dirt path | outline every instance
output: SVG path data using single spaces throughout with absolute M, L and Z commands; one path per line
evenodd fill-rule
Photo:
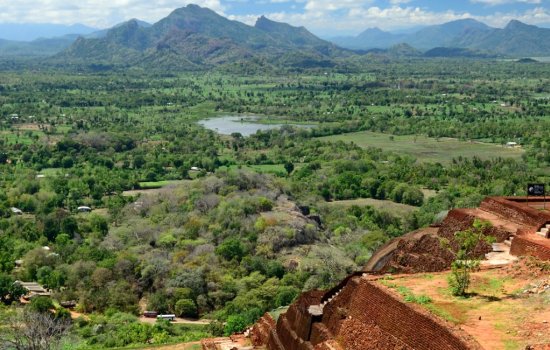
M 198 320 L 187 319 L 181 318 L 176 318 L 175 321 L 170 322 L 173 324 L 179 324 L 200 325 L 208 325 L 213 321 L 204 319 Z M 147 318 L 143 316 L 139 318 L 139 321 L 143 323 L 154 323 L 156 322 L 156 318 Z
M 170 345 L 155 347 L 141 349 L 144 350 L 200 350 L 201 348 L 200 342 L 189 342 L 191 343 L 187 343 L 175 344 Z

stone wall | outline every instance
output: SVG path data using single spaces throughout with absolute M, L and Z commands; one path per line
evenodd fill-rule
M 516 236 L 512 242 L 510 254 L 517 256 L 532 256 L 542 260 L 550 260 L 550 240 L 547 242 L 541 242 L 541 240 L 535 241 L 523 236 Z

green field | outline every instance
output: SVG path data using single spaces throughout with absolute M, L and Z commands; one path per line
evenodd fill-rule
M 371 206 L 377 209 L 393 213 L 400 216 L 405 215 L 419 208 L 412 206 L 398 203 L 388 200 L 380 200 L 369 198 L 359 198 L 361 199 L 335 201 L 326 203 L 330 206 L 337 206 L 350 207 L 354 205 L 361 206 Z
M 453 158 L 477 156 L 482 159 L 489 159 L 498 157 L 520 159 L 524 151 L 517 148 L 509 148 L 494 144 L 476 142 L 462 141 L 451 138 L 442 138 L 438 139 L 415 135 L 397 136 L 386 134 L 370 132 L 359 132 L 322 137 L 321 140 L 336 142 L 336 141 L 353 142 L 359 146 L 364 148 L 371 147 L 377 147 L 387 151 L 391 151 L 400 154 L 405 154 L 410 155 L 424 162 L 434 162 L 447 163 L 451 162 Z
M 185 182 L 185 180 L 165 180 L 165 181 L 145 182 L 140 182 L 139 184 L 141 189 L 156 189 L 171 185 L 175 185 L 180 184 Z

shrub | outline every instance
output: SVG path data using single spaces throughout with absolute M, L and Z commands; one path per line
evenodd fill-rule
M 246 317 L 243 315 L 233 315 L 228 317 L 225 327 L 225 335 L 228 336 L 234 333 L 236 333 L 244 331 L 248 325 L 248 321 Z
M 53 304 L 52 300 L 48 297 L 43 296 L 39 296 L 32 299 L 30 305 L 29 303 L 29 307 L 33 312 L 43 313 L 47 312 L 54 307 Z
M 176 302 L 175 306 L 175 310 L 176 314 L 180 317 L 196 317 L 197 315 L 197 307 L 194 301 L 190 299 L 181 299 Z

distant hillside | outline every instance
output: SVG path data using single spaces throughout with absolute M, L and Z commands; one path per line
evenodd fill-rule
M 41 57 L 54 55 L 69 47 L 77 39 L 78 35 L 66 35 L 62 37 L 47 39 L 38 39 L 30 42 L 12 41 L 0 39 L 0 56 L 9 57 L 22 56 L 26 56 L 33 57 L 31 56 Z
M 395 34 L 376 28 L 369 28 L 355 37 L 338 37 L 331 40 L 340 46 L 352 49 L 369 49 L 376 48 L 383 49 L 388 48 L 399 43 L 402 43 L 406 35 L 402 34 Z
M 254 27 L 223 17 L 211 10 L 194 5 L 189 5 L 173 12 L 167 17 L 148 27 L 133 20 L 111 29 L 101 38 L 80 38 L 69 48 L 55 58 L 78 63 L 100 62 L 118 65 L 140 65 L 181 69 L 229 64 L 252 58 L 278 63 L 284 62 L 296 67 L 329 66 L 334 64 L 333 59 L 350 55 L 350 52 L 318 38 L 302 27 L 294 27 L 287 24 L 275 22 L 263 17 L 259 19 Z
M 438 48 L 438 51 L 427 53 L 426 57 L 433 57 L 433 54 L 443 55 L 478 57 L 491 56 L 497 54 L 515 57 L 534 56 L 550 56 L 550 29 L 525 24 L 516 20 L 511 21 L 504 29 L 493 28 L 472 19 L 464 19 L 427 27 L 407 35 L 398 35 L 376 29 L 369 29 L 355 37 L 334 38 L 334 42 L 344 47 L 356 49 L 387 48 L 392 46 L 399 42 L 408 44 L 417 49 L 427 51 Z M 455 50 L 444 53 L 440 48 L 458 48 L 475 50 L 471 52 L 465 51 L 459 52 Z M 483 55 L 474 54 L 475 51 L 483 51 Z
M 70 25 L 48 24 L 30 24 L 0 23 L 0 38 L 9 41 L 25 41 L 29 42 L 37 39 L 44 38 L 61 37 L 72 34 L 83 35 L 89 34 L 98 31 L 98 29 L 80 24 Z
M 503 29 L 495 29 L 474 41 L 465 44 L 464 47 L 476 49 L 490 49 L 495 52 L 501 53 L 516 57 L 533 56 L 550 56 L 550 29 L 525 24 L 519 21 L 513 20 Z
M 469 49 L 465 48 L 441 47 L 437 47 L 430 50 L 424 53 L 424 57 L 454 57 L 477 58 L 494 58 L 497 56 L 494 54 L 488 53 L 476 50 Z

